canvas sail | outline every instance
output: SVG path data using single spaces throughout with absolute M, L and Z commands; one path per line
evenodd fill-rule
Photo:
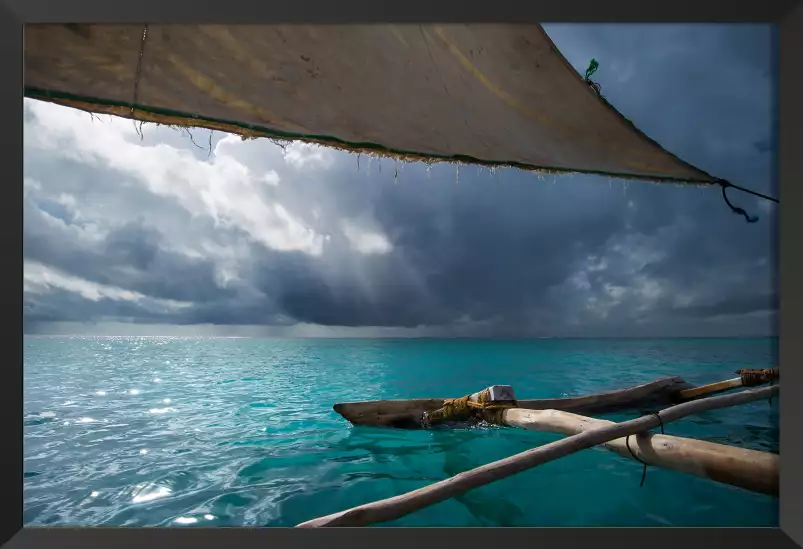
M 26 25 L 25 30 L 25 95 L 87 110 L 173 125 L 206 127 L 244 135 L 306 140 L 360 152 L 371 152 L 415 160 L 450 160 L 489 165 L 510 165 L 525 169 L 594 173 L 649 180 L 699 184 L 712 183 L 715 178 L 661 148 L 607 103 L 566 61 L 539 25 L 352 25 L 330 26 L 270 25 Z

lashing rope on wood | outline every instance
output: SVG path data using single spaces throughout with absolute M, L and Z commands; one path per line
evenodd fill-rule
M 741 377 L 742 385 L 746 387 L 752 387 L 762 385 L 768 383 L 773 383 L 779 379 L 779 368 L 775 367 L 776 368 L 754 369 L 741 369 L 734 372 Z
M 640 487 L 643 487 L 646 478 L 647 466 L 648 464 L 642 460 L 635 454 L 630 446 L 629 439 L 631 435 L 628 435 L 625 440 L 627 448 L 633 458 L 643 464 L 643 470 L 641 479 L 640 483 Z M 660 422 L 661 434 L 665 434 L 663 421 L 661 417 L 659 412 L 648 414 L 640 414 L 643 416 L 648 415 L 652 415 L 656 417 Z
M 478 392 L 475 400 L 471 400 L 474 395 L 467 395 L 463 397 L 454 399 L 446 399 L 442 407 L 430 413 L 425 413 L 422 419 L 422 425 L 427 428 L 435 424 L 447 422 L 462 422 L 474 419 L 480 419 L 493 424 L 502 424 L 504 410 L 518 406 L 516 400 L 496 401 L 491 400 L 490 387 Z
M 741 369 L 734 372 L 739 375 L 742 381 L 743 387 L 754 387 L 769 383 L 771 385 L 779 379 L 779 368 L 752 369 Z M 647 466 L 648 464 L 638 457 L 631 447 L 629 441 L 630 435 L 625 440 L 626 446 L 632 457 L 643 465 L 642 477 L 641 478 L 640 487 L 643 487 L 646 478 Z M 661 433 L 664 434 L 664 426 L 659 413 L 647 414 L 642 413 L 642 416 L 647 415 L 653 415 L 660 421 Z
M 768 383 L 772 386 L 779 378 L 779 369 L 777 368 L 755 369 L 741 369 L 736 372 L 741 378 L 743 386 L 748 387 L 756 386 Z M 770 406 L 772 406 L 772 399 L 771 396 L 768 400 Z

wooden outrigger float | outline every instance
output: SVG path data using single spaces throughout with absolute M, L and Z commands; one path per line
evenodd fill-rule
M 535 410 L 554 409 L 568 412 L 605 414 L 622 410 L 638 408 L 644 409 L 671 402 L 672 398 L 684 390 L 693 388 L 680 377 L 670 377 L 645 384 L 625 389 L 578 397 L 524 400 L 517 401 L 517 408 Z M 334 410 L 354 425 L 384 427 L 406 428 L 410 429 L 421 428 L 424 415 L 442 408 L 448 399 L 440 398 L 423 399 L 386 400 L 340 403 L 333 406 Z
M 606 414 L 627 410 L 647 410 L 674 403 L 678 403 L 742 387 L 769 382 L 777 377 L 777 370 L 746 370 L 738 370 L 739 377 L 703 386 L 694 387 L 678 376 L 669 377 L 629 388 L 583 396 L 547 399 L 516 400 L 516 408 L 530 410 L 556 410 L 581 414 Z M 435 398 L 384 400 L 338 403 L 332 407 L 335 411 L 354 425 L 411 429 L 422 428 L 423 417 L 442 408 L 445 403 L 455 399 Z
M 751 223 L 758 220 L 729 202 L 725 190 L 735 188 L 774 202 L 778 200 L 735 185 L 681 160 L 641 132 L 601 95 L 600 86 L 591 79 L 597 66 L 593 59 L 584 77 L 573 69 L 539 25 L 339 25 L 335 26 L 251 25 L 27 25 L 25 35 L 25 96 L 84 110 L 184 128 L 204 128 L 254 137 L 322 144 L 344 150 L 405 161 L 456 162 L 492 167 L 504 166 L 545 173 L 586 173 L 658 183 L 714 187 L 720 190 L 728 207 Z M 578 397 L 517 401 L 510 387 L 496 386 L 459 399 L 435 398 L 339 403 L 333 409 L 354 425 L 409 429 L 429 428 L 443 422 L 485 421 L 499 425 L 568 435 L 559 440 L 396 497 L 309 521 L 299 526 L 359 526 L 392 520 L 466 491 L 584 449 L 600 445 L 629 459 L 776 496 L 778 489 L 778 455 L 645 431 L 693 414 L 778 396 L 778 385 L 713 397 L 722 392 L 776 382 L 778 369 L 738 371 L 740 377 L 696 388 L 676 376 L 621 390 Z M 648 414 L 619 424 L 587 416 L 630 410 Z

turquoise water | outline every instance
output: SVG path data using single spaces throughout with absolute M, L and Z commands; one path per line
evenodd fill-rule
M 288 526 L 366 502 L 395 495 L 559 438 L 551 435 L 495 427 L 436 431 L 409 431 L 352 427 L 330 409 L 335 402 L 367 399 L 462 396 L 493 384 L 513 384 L 520 398 L 568 396 L 626 387 L 675 374 L 695 384 L 731 378 L 737 368 L 773 366 L 777 356 L 777 340 L 437 340 L 290 340 L 109 337 L 25 337 L 24 364 L 24 521 L 28 525 L 199 526 Z M 678 473 L 649 468 L 644 486 L 639 488 L 642 466 L 603 450 L 592 448 L 417 512 L 388 526 L 777 526 L 778 515 L 776 499 Z M 777 402 L 758 402 L 745 406 L 706 413 L 667 426 L 668 433 L 778 452 Z

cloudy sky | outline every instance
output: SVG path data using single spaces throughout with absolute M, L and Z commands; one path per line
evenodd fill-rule
M 25 328 L 27 333 L 314 336 L 730 336 L 775 334 L 777 298 L 776 206 L 732 190 L 730 199 L 761 219 L 750 225 L 726 207 L 718 190 L 613 180 L 594 176 L 540 176 L 511 169 L 493 171 L 448 165 L 425 166 L 373 160 L 296 143 L 283 149 L 267 140 L 249 140 L 214 132 L 198 130 L 190 137 L 165 127 L 144 126 L 142 140 L 131 121 L 85 113 L 32 100 L 25 100 L 24 274 Z M 582 73 L 592 57 L 601 62 L 596 78 L 609 101 L 664 147 L 703 169 L 740 185 L 777 195 L 774 173 L 772 28 L 754 25 L 550 25 L 545 28 L 567 58 Z

